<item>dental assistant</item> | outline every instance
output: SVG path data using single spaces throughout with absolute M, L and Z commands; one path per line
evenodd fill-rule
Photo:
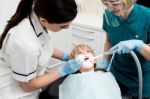
M 113 60 L 110 70 L 116 78 L 119 83 L 120 87 L 123 93 L 124 92 L 131 91 L 132 97 L 132 99 L 138 99 L 138 74 L 136 65 L 132 56 L 128 53 L 132 50 L 135 52 L 139 59 L 142 66 L 143 76 L 143 99 L 149 99 L 150 97 L 150 48 L 148 45 L 150 42 L 150 9 L 147 8 L 143 6 L 141 6 L 135 3 L 137 1 L 135 0 L 101 0 L 102 2 L 107 8 L 105 11 L 103 19 L 103 28 L 106 32 L 107 36 L 106 35 L 106 40 L 104 48 L 105 51 L 109 51 L 110 52 L 116 49 L 117 49 L 116 53 Z M 107 68 L 107 67 L 110 62 L 110 56 L 105 56 L 103 61 L 101 65 L 100 63 L 100 68 Z
M 50 84 L 61 77 L 71 73 L 75 72 L 79 69 L 83 59 L 75 59 L 69 60 L 69 55 L 59 50 L 52 47 L 52 43 L 50 34 L 48 30 L 55 32 L 59 31 L 63 29 L 67 29 L 77 14 L 77 6 L 74 0 L 21 0 L 15 13 L 8 22 L 1 36 L 0 41 L 0 49 L 1 47 L 0 54 L 0 99 L 37 99 L 40 89 Z M 49 63 L 49 62 L 52 57 L 65 61 L 70 60 L 61 66 L 57 69 L 45 74 L 45 70 Z

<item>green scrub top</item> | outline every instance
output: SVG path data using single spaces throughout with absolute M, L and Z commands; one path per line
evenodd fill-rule
M 120 42 L 121 41 L 133 39 L 138 39 L 144 41 L 145 43 L 149 43 L 150 41 L 150 9 L 144 7 L 136 4 L 134 4 L 134 8 L 133 9 L 129 15 L 127 20 L 122 20 L 118 17 L 116 15 L 116 17 L 119 21 L 120 25 L 117 27 L 113 27 L 108 25 L 104 16 L 103 23 L 103 28 L 108 34 L 108 39 L 109 39 L 112 46 L 113 46 Z M 133 97 L 134 96 L 138 96 L 138 74 L 136 65 L 134 61 L 134 60 L 130 54 L 124 54 L 118 55 L 120 54 L 115 54 L 110 70 L 116 78 L 119 81 L 129 88 L 132 92 Z M 142 67 L 143 75 L 143 97 L 150 97 L 150 61 L 146 60 L 142 55 L 134 50 L 140 61 Z

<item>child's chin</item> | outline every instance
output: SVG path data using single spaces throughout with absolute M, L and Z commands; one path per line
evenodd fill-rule
M 86 65 L 84 66 L 85 65 L 81 66 L 81 69 L 84 70 L 89 70 L 94 68 L 94 66 L 92 65 Z
M 93 63 L 89 61 L 90 62 L 84 62 L 82 63 L 82 67 L 86 68 L 90 68 L 94 66 L 94 64 Z

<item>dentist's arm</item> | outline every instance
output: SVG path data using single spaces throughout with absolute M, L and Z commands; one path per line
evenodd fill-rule
M 21 85 L 24 90 L 28 92 L 36 90 L 44 87 L 50 84 L 55 81 L 61 77 L 59 71 L 57 70 L 55 70 L 47 74 L 39 76 L 36 76 L 36 77 L 32 79 L 27 82 L 21 82 Z
M 54 48 L 54 51 L 52 57 L 56 58 L 57 59 L 61 59 L 63 61 L 68 61 L 70 58 L 69 54 L 66 52 L 64 52 L 59 49 Z
M 78 58 L 74 60 L 73 59 L 68 61 L 67 63 L 60 67 L 56 70 L 53 71 L 49 73 L 44 75 L 38 76 L 32 79 L 28 82 L 21 82 L 21 84 L 24 90 L 28 92 L 31 91 L 42 88 L 50 84 L 58 79 L 58 78 L 63 77 L 69 74 L 76 72 L 80 67 L 83 61 L 83 58 Z

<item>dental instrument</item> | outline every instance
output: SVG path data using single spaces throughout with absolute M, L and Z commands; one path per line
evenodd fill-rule
M 111 52 L 107 51 L 107 52 L 100 54 L 94 57 L 89 59 L 90 60 L 86 60 L 88 61 L 92 60 L 97 59 L 104 56 L 105 55 L 111 55 L 111 54 L 116 52 L 116 50 L 114 50 Z
M 100 54 L 88 60 L 89 61 L 96 59 L 97 59 L 104 56 L 105 55 L 113 55 L 111 59 L 113 59 L 114 54 L 117 52 L 117 48 L 115 49 L 114 49 L 111 51 L 108 50 L 107 52 Z M 111 63 L 110 62 L 110 64 L 111 64 Z

